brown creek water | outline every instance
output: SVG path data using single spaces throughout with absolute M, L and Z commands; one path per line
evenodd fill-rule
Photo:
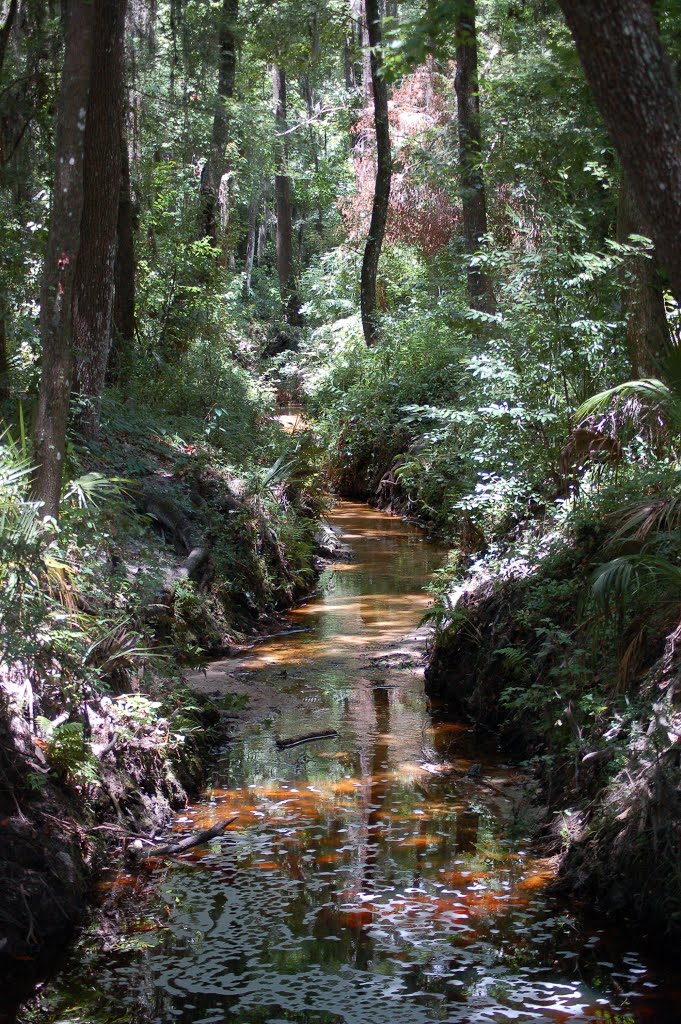
M 41 1021 L 152 1024 L 285 1024 L 453 1024 L 514 1021 L 526 1024 L 585 1022 L 677 1024 L 681 1017 L 679 982 L 616 929 L 547 894 L 551 868 L 529 852 L 527 782 L 467 726 L 431 710 L 424 696 L 422 640 L 416 628 L 428 602 L 422 588 L 444 555 L 419 529 L 360 505 L 340 503 L 330 519 L 350 553 L 321 577 L 321 595 L 290 614 L 299 631 L 268 640 L 238 658 L 213 664 L 201 685 L 210 692 L 253 691 L 255 713 L 222 754 L 205 797 L 177 820 L 180 831 L 205 827 L 238 811 L 240 817 L 224 838 L 134 874 L 118 873 L 106 882 L 107 913 L 73 953 L 57 980 L 41 995 Z M 336 729 L 337 737 L 280 751 L 275 738 Z

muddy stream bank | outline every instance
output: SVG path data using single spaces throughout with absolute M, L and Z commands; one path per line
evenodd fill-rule
M 204 828 L 238 811 L 239 818 L 224 837 L 176 858 L 131 872 L 113 872 L 102 886 L 104 910 L 55 979 L 19 1021 L 215 1024 L 227 1021 L 243 1024 L 414 1024 L 480 1022 L 677 1022 L 681 1017 L 681 984 L 675 975 L 609 925 L 547 894 L 552 864 L 535 859 L 528 848 L 533 812 L 525 778 L 497 754 L 494 744 L 428 706 L 423 689 L 425 633 L 417 627 L 428 602 L 422 587 L 444 556 L 417 528 L 367 508 L 343 501 L 331 517 L 349 556 L 325 571 L 320 596 L 290 613 L 295 632 L 263 642 L 238 658 L 214 663 L 193 685 L 211 695 L 235 693 L 235 736 L 220 756 L 204 798 L 178 818 L 178 831 Z M 286 750 L 275 741 L 333 729 L 337 736 Z M 240 695 L 251 699 L 240 712 Z

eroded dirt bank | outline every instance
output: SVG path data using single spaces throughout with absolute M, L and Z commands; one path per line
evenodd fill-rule
M 439 633 L 426 674 L 426 692 L 496 737 L 511 757 L 530 763 L 541 787 L 545 816 L 540 836 L 546 848 L 559 857 L 556 887 L 593 905 L 634 930 L 645 930 L 654 942 L 664 936 L 681 937 L 681 885 L 677 868 L 681 854 L 681 728 L 678 630 L 667 636 L 668 628 L 649 635 L 637 651 L 638 661 L 629 679 L 617 675 L 617 666 L 575 677 L 574 667 L 590 642 L 578 610 L 579 589 L 573 582 L 591 571 L 591 551 L 566 545 L 558 560 L 521 579 L 486 579 L 463 587 L 453 624 Z M 545 641 L 555 633 L 555 644 Z

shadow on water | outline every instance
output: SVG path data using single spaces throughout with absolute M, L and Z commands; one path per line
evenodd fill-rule
M 464 724 L 432 718 L 423 695 L 422 658 L 413 635 L 427 602 L 421 588 L 443 556 L 416 528 L 358 505 L 340 503 L 332 519 L 354 556 L 325 573 L 322 596 L 291 613 L 291 621 L 307 630 L 265 642 L 239 658 L 212 665 L 204 686 L 228 693 L 236 677 L 247 687 L 265 683 L 278 694 L 277 717 L 254 723 L 225 750 L 204 799 L 178 820 L 178 828 L 204 827 L 238 810 L 238 825 L 222 840 L 135 875 L 120 873 L 107 880 L 104 912 L 93 935 L 83 940 L 59 978 L 44 994 L 40 1020 L 202 1024 L 232 1021 L 242 1024 L 416 1024 L 472 1022 L 678 1022 L 681 1000 L 674 983 L 609 930 L 546 894 L 552 867 L 528 854 L 523 780 Z M 299 748 L 278 751 L 275 737 L 335 729 L 338 737 Z

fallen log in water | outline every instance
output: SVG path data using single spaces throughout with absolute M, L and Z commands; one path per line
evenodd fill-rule
M 186 837 L 175 842 L 142 850 L 142 844 L 138 841 L 127 849 L 130 857 L 136 861 L 142 861 L 151 858 L 177 854 L 203 844 L 216 837 L 222 835 L 228 826 L 239 816 L 235 815 L 229 819 L 217 823 L 210 828 Z
M 327 730 L 329 731 L 311 733 L 303 735 L 299 737 L 287 739 L 277 739 L 276 742 L 278 749 L 287 749 L 311 742 L 336 737 L 338 734 L 336 730 Z

